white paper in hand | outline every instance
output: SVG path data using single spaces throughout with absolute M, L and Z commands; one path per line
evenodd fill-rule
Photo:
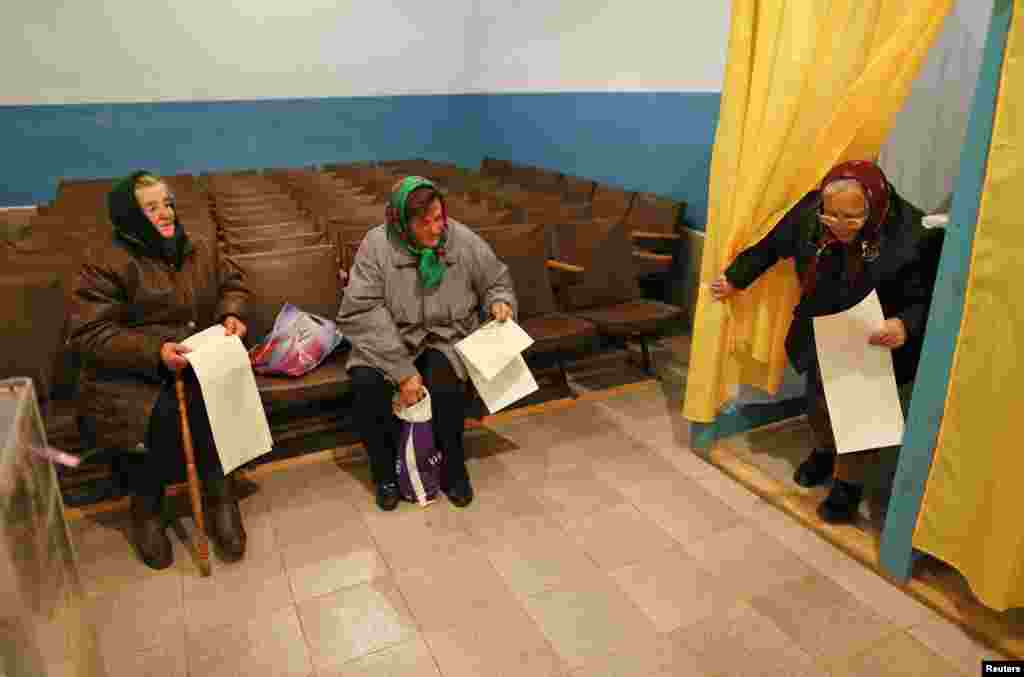
M 216 448 L 225 473 L 229 473 L 244 464 L 270 451 L 273 444 L 269 426 L 256 383 L 248 353 L 237 336 L 226 336 L 223 325 L 214 325 L 182 341 L 193 350 L 185 354 L 196 375 L 207 411 Z
M 494 379 L 503 368 L 535 342 L 515 321 L 510 319 L 503 322 L 492 320 L 455 345 L 455 348 L 467 363 L 472 363 L 478 372 L 488 379 Z
M 522 355 L 517 355 L 492 379 L 487 379 L 471 364 L 467 362 L 466 366 L 472 381 L 489 412 L 493 414 L 538 390 L 538 386 Z
M 904 419 L 894 373 L 891 349 L 868 344 L 870 336 L 883 327 L 884 315 L 876 292 L 872 291 L 864 300 L 849 310 L 833 315 L 817 317 L 813 319 L 817 353 L 830 417 L 838 453 L 845 453 L 901 445 L 904 429 Z
M 217 324 L 209 327 L 186 338 L 182 343 L 190 348 L 194 351 L 217 340 L 227 338 L 226 329 L 223 325 Z
M 493 414 L 538 390 L 538 386 L 521 353 L 533 343 L 533 339 L 516 323 L 510 319 L 503 322 L 491 321 L 454 346 L 466 365 L 470 377 L 489 412 Z

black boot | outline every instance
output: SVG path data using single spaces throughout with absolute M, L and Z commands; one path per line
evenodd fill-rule
M 379 508 L 383 511 L 393 511 L 398 505 L 401 497 L 399 488 L 397 482 L 380 482 L 376 488 L 376 502 Z
M 461 508 L 468 506 L 472 501 L 474 497 L 474 492 L 468 476 L 454 481 L 451 485 L 444 489 L 444 492 L 454 506 Z
M 800 464 L 794 475 L 794 481 L 800 486 L 807 488 L 815 487 L 824 483 L 833 476 L 836 453 L 832 450 L 814 449 L 808 458 Z
M 845 523 L 854 521 L 858 513 L 859 505 L 863 492 L 863 485 L 836 479 L 828 496 L 818 508 L 818 516 L 827 523 Z
M 243 526 L 240 510 L 231 482 L 227 480 L 210 483 L 212 489 L 207 497 L 208 513 L 208 532 L 222 560 L 229 562 L 238 561 L 245 555 L 247 536 Z
M 151 568 L 161 570 L 168 568 L 173 562 L 173 549 L 166 532 L 166 527 L 162 513 L 162 496 L 148 496 L 132 495 L 131 503 L 132 526 L 131 530 L 132 542 L 144 563 Z

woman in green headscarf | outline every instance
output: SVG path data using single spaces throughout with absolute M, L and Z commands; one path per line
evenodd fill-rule
M 482 310 L 501 322 L 514 316 L 516 304 L 510 272 L 481 237 L 464 225 L 447 218 L 443 195 L 436 185 L 423 177 L 408 176 L 395 184 L 386 211 L 386 223 L 370 231 L 357 251 L 337 319 L 339 327 L 352 344 L 348 367 L 356 397 L 356 422 L 371 461 L 379 508 L 390 511 L 397 506 L 400 495 L 396 475 L 396 441 L 398 426 L 391 405 L 396 389 L 404 406 L 417 402 L 425 385 L 431 397 L 435 438 L 442 455 L 442 489 L 455 506 L 468 506 L 474 495 L 466 468 L 462 437 L 466 402 L 466 367 L 452 346 L 480 327 Z

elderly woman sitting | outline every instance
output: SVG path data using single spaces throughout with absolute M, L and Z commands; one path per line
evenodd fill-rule
M 822 484 L 835 475 L 831 490 L 818 512 L 826 522 L 850 521 L 855 517 L 864 486 L 857 470 L 871 452 L 837 455 L 815 347 L 812 317 L 845 311 L 876 289 L 887 320 L 869 342 L 892 350 L 902 403 L 906 408 L 921 349 L 928 314 L 937 255 L 921 224 L 923 213 L 898 195 L 875 164 L 863 161 L 840 164 L 831 170 L 818 189 L 806 195 L 762 241 L 742 252 L 710 288 L 715 298 L 722 300 L 747 287 L 781 258 L 794 258 L 803 289 L 786 342 L 787 355 L 797 371 L 807 375 L 808 416 L 817 446 L 797 470 L 793 479 L 804 488 Z
M 395 185 L 387 208 L 386 223 L 368 232 L 357 252 L 337 319 L 339 327 L 352 343 L 348 366 L 355 394 L 357 427 L 370 459 L 378 507 L 392 511 L 401 499 L 396 474 L 398 422 L 391 405 L 396 391 L 403 406 L 419 401 L 424 385 L 431 394 L 435 440 L 442 454 L 441 487 L 454 505 L 464 507 L 474 499 L 463 448 L 467 370 L 452 346 L 480 327 L 482 309 L 501 322 L 513 316 L 516 304 L 512 281 L 507 268 L 480 237 L 465 226 L 447 218 L 443 196 L 433 183 L 421 177 L 407 177 Z
M 80 386 L 79 415 L 87 434 L 103 447 L 135 450 L 142 458 L 126 479 L 132 492 L 132 539 L 146 565 L 159 570 L 172 565 L 173 554 L 162 517 L 162 500 L 168 483 L 184 477 L 185 462 L 174 374 L 186 368 L 188 347 L 179 343 L 200 328 L 222 322 L 228 334 L 245 337 L 244 310 L 248 295 L 242 272 L 228 257 L 218 256 L 213 243 L 189 237 L 177 218 L 172 197 L 166 184 L 153 174 L 141 170 L 118 182 L 108 196 L 109 215 L 114 227 L 112 241 L 99 243 L 87 257 L 74 285 L 70 343 L 82 357 L 84 369 Z M 189 416 L 199 472 L 203 481 L 213 540 L 223 558 L 235 561 L 244 555 L 246 540 L 239 509 L 217 455 L 206 410 L 194 374 L 188 370 Z

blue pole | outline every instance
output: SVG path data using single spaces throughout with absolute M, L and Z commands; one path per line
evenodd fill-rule
M 991 20 L 960 164 L 960 171 L 953 197 L 950 223 L 945 236 L 921 358 L 913 391 L 904 442 L 901 451 L 881 542 L 880 561 L 883 568 L 900 582 L 909 580 L 916 555 L 912 543 L 945 409 L 953 359 L 962 319 L 974 236 L 984 188 L 1005 50 L 1012 22 L 1013 0 L 996 0 Z

